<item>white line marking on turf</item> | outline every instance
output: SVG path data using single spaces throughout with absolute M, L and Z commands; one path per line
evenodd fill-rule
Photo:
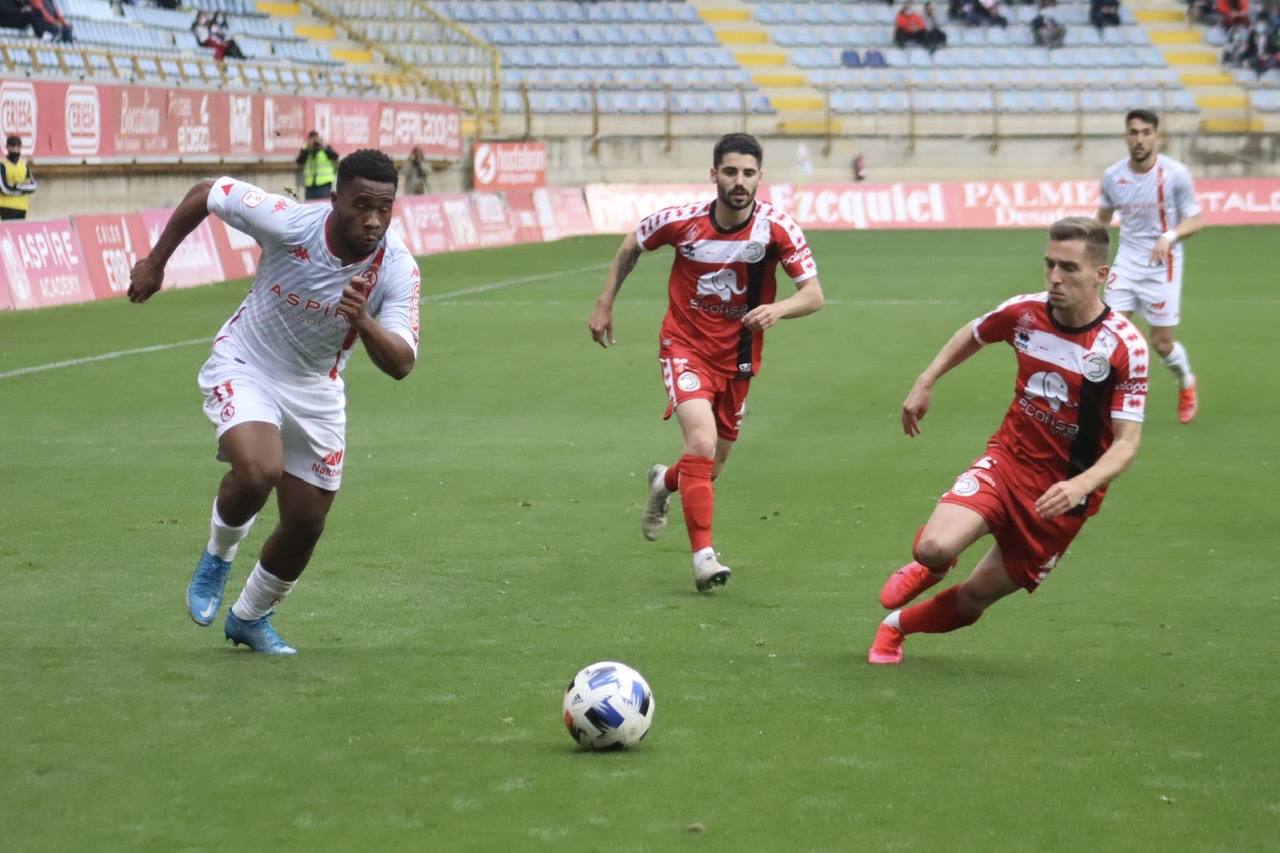
M 182 341 L 116 351 L 96 355 L 36 365 L 0 372 L 0 380 L 136 355 L 209 343 L 209 336 Z M 517 277 L 438 294 L 431 294 L 423 298 L 421 302 L 432 303 L 495 290 L 517 285 L 526 284 L 587 272 L 597 271 L 608 268 L 609 262 L 579 268 Z

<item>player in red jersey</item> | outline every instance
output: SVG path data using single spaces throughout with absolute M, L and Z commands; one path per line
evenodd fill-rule
M 1103 302 L 1100 293 L 1108 277 L 1106 227 L 1090 217 L 1070 217 L 1052 224 L 1045 256 L 1045 292 L 1015 297 L 957 331 L 916 381 L 902 406 L 902 425 L 907 436 L 919 436 L 935 382 L 987 344 L 1004 341 L 1014 348 L 1018 368 L 1013 401 L 987 449 L 942 497 L 913 544 L 913 561 L 891 575 L 881 591 L 881 605 L 893 611 L 880 625 L 867 657 L 871 664 L 899 664 L 906 634 L 948 632 L 974 623 L 991 604 L 1021 588 L 1033 592 L 1055 566 L 1088 517 L 1098 512 L 1109 483 L 1129 466 L 1138 449 L 1147 390 L 1149 358 L 1147 344 L 1134 325 Z M 900 610 L 922 592 L 940 581 L 965 549 L 989 532 L 996 541 L 967 579 L 923 603 Z
M 764 332 L 783 319 L 809 315 L 823 306 L 823 296 L 812 255 L 802 231 L 787 214 L 755 198 L 762 174 L 762 148 L 752 136 L 738 133 L 723 136 L 715 145 L 710 177 L 717 187 L 715 200 L 667 208 L 646 217 L 622 243 L 606 277 L 605 286 L 587 322 L 594 340 L 604 348 L 613 344 L 613 306 L 618 290 L 643 253 L 669 244 L 677 249 L 668 284 L 669 307 L 661 327 L 659 361 L 669 401 L 664 419 L 675 413 L 683 434 L 683 455 L 671 466 L 656 465 L 650 470 L 642 530 L 646 539 L 656 540 L 666 528 L 669 497 L 678 490 L 691 543 L 696 589 L 704 592 L 727 581 L 731 570 L 720 563 L 712 541 L 714 494 L 712 482 L 722 469 L 740 430 L 750 381 L 760 368 Z M 775 302 L 777 265 L 781 264 L 798 289 L 788 298 Z

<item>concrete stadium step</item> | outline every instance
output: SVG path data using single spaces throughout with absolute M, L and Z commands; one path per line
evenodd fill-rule
M 304 39 L 328 43 L 330 55 L 339 62 L 356 65 L 369 65 L 374 61 L 371 52 L 354 43 L 344 39 L 339 39 L 336 29 L 329 24 L 313 15 L 298 2 L 276 2 L 276 0 L 261 0 L 256 5 L 258 10 L 272 17 L 285 18 L 291 21 L 295 34 Z

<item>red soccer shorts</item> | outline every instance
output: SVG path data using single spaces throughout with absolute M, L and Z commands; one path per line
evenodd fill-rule
M 668 420 L 679 404 L 692 399 L 705 399 L 711 402 L 719 439 L 737 441 L 745 409 L 750 379 L 728 378 L 707 369 L 705 365 L 696 355 L 665 350 L 659 360 L 664 384 L 668 397 L 668 405 L 663 417 Z
M 988 524 L 1000 548 L 1006 573 L 1014 581 L 1032 593 L 1056 565 L 1084 524 L 1085 518 L 1082 514 L 1066 514 L 1050 519 L 1043 519 L 1035 509 L 1035 501 L 1053 484 L 1042 477 L 1030 476 L 1008 456 L 988 455 L 977 459 L 970 468 L 959 476 L 950 490 L 941 497 L 940 501 L 966 507 L 980 514 Z

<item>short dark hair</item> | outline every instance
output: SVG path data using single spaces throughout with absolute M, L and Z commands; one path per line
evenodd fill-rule
M 359 149 L 340 159 L 337 171 L 337 189 L 356 178 L 363 178 L 372 182 L 399 185 L 399 173 L 394 163 L 389 156 L 377 149 Z
M 754 136 L 744 133 L 731 133 L 721 137 L 717 142 L 713 151 L 713 166 L 718 167 L 728 153 L 738 153 L 755 157 L 759 165 L 763 165 L 763 153 L 761 145 Z
M 1126 128 L 1130 120 L 1137 119 L 1153 126 L 1153 128 L 1158 130 L 1159 124 L 1159 117 L 1155 112 L 1145 109 L 1132 109 L 1126 114 L 1125 121 Z
M 1109 229 L 1093 217 L 1081 216 L 1074 216 L 1060 219 L 1053 223 L 1049 231 L 1049 239 L 1057 242 L 1078 240 L 1086 243 L 1086 252 L 1090 260 L 1100 267 L 1107 262 L 1109 250 Z
M 20 137 L 16 135 L 9 135 L 6 140 L 6 147 L 16 145 L 21 145 L 22 141 Z

